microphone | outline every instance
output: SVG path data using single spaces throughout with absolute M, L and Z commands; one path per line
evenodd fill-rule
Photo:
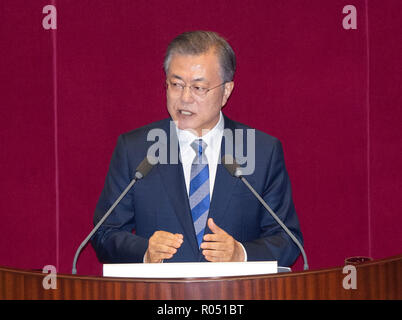
M 83 248 L 87 243 L 93 235 L 99 228 L 118 204 L 128 192 L 135 183 L 137 181 L 142 179 L 150 172 L 153 167 L 158 161 L 151 156 L 146 156 L 143 160 L 138 166 L 135 173 L 134 177 L 130 183 L 117 199 L 112 205 L 102 218 L 93 229 L 80 245 L 77 250 L 74 257 L 72 269 L 72 274 L 76 274 L 77 271 L 76 266 L 77 261 L 80 253 Z
M 294 242 L 300 250 L 303 257 L 304 265 L 304 271 L 309 269 L 306 255 L 304 250 L 302 246 L 298 240 L 293 234 L 279 218 L 263 199 L 249 183 L 242 175 L 241 167 L 237 163 L 235 159 L 230 155 L 224 155 L 222 158 L 222 162 L 225 167 L 232 176 L 236 177 L 241 179 L 241 180 L 255 196 L 276 221 L 284 230 Z

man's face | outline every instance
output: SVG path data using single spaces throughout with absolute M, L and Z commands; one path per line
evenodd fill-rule
M 214 51 L 211 48 L 207 53 L 199 55 L 184 55 L 176 54 L 172 56 L 167 75 L 167 81 L 168 85 L 167 94 L 167 106 L 169 114 L 176 123 L 179 129 L 188 130 L 194 130 L 197 135 L 201 137 L 203 129 L 211 129 L 218 123 L 221 108 L 225 105 L 233 89 L 233 82 L 229 82 L 210 91 L 204 96 L 198 96 L 192 93 L 189 86 L 197 86 L 205 88 L 212 88 L 222 84 L 223 80 L 220 74 L 220 68 L 218 58 Z M 172 90 L 172 85 L 176 85 L 188 86 L 182 90 Z

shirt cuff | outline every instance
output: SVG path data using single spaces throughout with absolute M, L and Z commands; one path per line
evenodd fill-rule
M 244 262 L 247 262 L 247 253 L 243 245 L 239 242 L 244 252 Z

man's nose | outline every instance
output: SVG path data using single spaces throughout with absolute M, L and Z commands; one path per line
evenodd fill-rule
M 191 102 L 194 100 L 193 93 L 192 95 L 191 88 L 189 86 L 185 86 L 187 87 L 184 87 L 181 96 L 181 100 L 186 103 Z

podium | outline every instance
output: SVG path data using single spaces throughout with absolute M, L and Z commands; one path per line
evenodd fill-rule
M 122 278 L 97 277 L 57 274 L 57 289 L 43 289 L 43 280 L 46 274 L 39 272 L 0 267 L 0 300 L 7 299 L 43 299 L 72 300 L 76 299 L 85 300 L 104 299 L 102 300 L 133 299 L 145 300 L 149 299 L 166 300 L 172 299 L 183 300 L 244 300 L 253 299 L 257 300 L 276 299 L 396 299 L 402 299 L 402 254 L 385 259 L 376 260 L 356 266 L 356 289 L 345 289 L 343 283 L 348 274 L 343 273 L 343 266 L 318 270 L 264 275 L 229 277 L 205 278 L 180 278 L 174 279 Z

